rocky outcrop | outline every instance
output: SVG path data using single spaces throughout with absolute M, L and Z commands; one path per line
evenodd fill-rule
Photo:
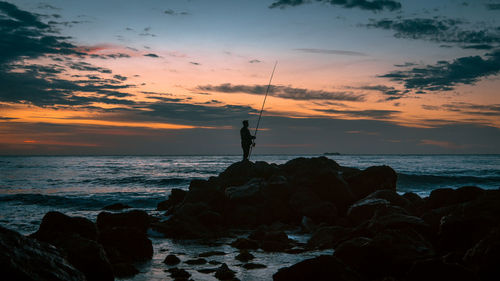
M 332 256 L 323 255 L 315 258 L 306 260 L 286 268 L 283 268 L 273 275 L 273 281 L 304 281 L 308 280 L 323 281 L 337 280 L 352 281 L 357 281 L 362 280 L 358 274 L 352 270 L 338 259 Z
M 0 252 L 1 276 L 2 280 L 51 281 L 82 281 L 86 280 L 84 274 L 78 270 L 66 260 L 62 251 L 49 244 L 30 238 L 23 236 L 18 233 L 0 226 Z

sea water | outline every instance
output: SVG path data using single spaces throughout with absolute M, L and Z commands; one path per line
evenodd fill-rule
M 240 160 L 240 156 L 38 156 L 34 157 L 18 156 L 0 156 L 0 224 L 24 234 L 28 234 L 37 230 L 43 216 L 47 211 L 59 211 L 69 215 L 83 216 L 94 220 L 103 207 L 115 203 L 121 203 L 145 210 L 152 214 L 160 214 L 155 211 L 157 203 L 167 198 L 172 188 L 187 189 L 192 179 L 206 179 L 211 176 L 216 176 L 231 164 Z M 390 165 L 398 174 L 397 190 L 401 193 L 415 192 L 422 196 L 428 195 L 433 189 L 447 187 L 456 188 L 468 185 L 473 185 L 488 189 L 500 189 L 500 155 L 332 155 L 328 157 L 345 166 L 362 169 L 376 165 Z M 243 280 L 268 280 L 278 268 L 290 265 L 323 252 L 310 252 L 298 255 L 255 252 L 256 258 L 253 262 L 265 264 L 268 268 L 248 270 L 239 267 L 239 262 L 233 258 L 239 253 L 228 245 L 229 240 L 210 241 L 210 245 L 199 241 L 175 241 L 157 238 L 154 233 L 150 233 L 155 247 L 155 254 L 152 260 L 140 266 L 141 274 L 137 275 L 134 280 L 168 279 L 168 274 L 163 271 L 168 267 L 161 262 L 168 253 L 177 253 L 182 260 L 196 258 L 197 254 L 215 249 L 226 252 L 226 256 L 216 256 L 208 259 L 224 262 L 237 271 L 237 277 Z M 298 157 L 313 157 L 318 155 L 255 155 L 252 160 L 280 164 Z M 208 268 L 212 265 L 192 266 L 186 265 L 185 268 L 192 274 L 194 280 L 215 280 L 214 276 L 196 272 L 197 268 Z M 289 233 L 293 239 L 302 240 L 308 238 L 298 233 Z

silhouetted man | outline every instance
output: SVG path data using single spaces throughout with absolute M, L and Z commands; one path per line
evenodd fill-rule
M 240 131 L 242 150 L 243 148 L 243 160 L 247 160 L 249 156 L 250 147 L 252 146 L 253 142 L 253 141 L 256 137 L 251 135 L 249 130 L 248 128 L 249 124 L 247 119 L 243 121 L 243 126 Z

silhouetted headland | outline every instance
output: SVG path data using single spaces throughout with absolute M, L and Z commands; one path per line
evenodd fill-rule
M 58 212 L 50 212 L 45 215 L 38 231 L 28 238 L 0 227 L 0 256 L 7 269 L 7 276 L 24 280 L 112 280 L 116 277 L 129 277 L 137 273 L 135 262 L 150 260 L 153 255 L 153 247 L 147 233 L 149 229 L 162 233 L 168 238 L 185 239 L 201 238 L 208 239 L 230 235 L 235 231 L 247 231 L 245 237 L 235 238 L 230 245 L 241 252 L 236 257 L 246 270 L 267 267 L 263 264 L 252 263 L 253 251 L 280 252 L 294 254 L 325 249 L 335 249 L 333 255 L 322 255 L 279 270 L 273 275 L 274 280 L 466 280 L 500 280 L 500 191 L 468 186 L 457 189 L 435 189 L 428 197 L 422 198 L 414 193 L 398 194 L 396 187 L 397 174 L 390 166 L 375 166 L 362 170 L 341 166 L 326 157 L 293 159 L 282 165 L 245 161 L 234 163 L 218 176 L 203 180 L 192 180 L 188 190 L 173 189 L 168 199 L 158 204 L 158 210 L 166 212 L 160 216 L 151 216 L 140 210 L 100 212 L 95 223 L 83 217 L 70 217 Z M 174 254 L 165 254 L 165 266 L 171 277 L 177 280 L 188 280 L 190 272 L 175 266 L 181 262 L 191 266 L 207 264 L 207 257 L 227 254 L 220 251 L 201 252 L 197 258 L 182 261 Z M 211 274 L 221 280 L 235 280 L 235 272 L 224 263 L 214 267 L 198 270 L 205 274 Z M 290 239 L 285 231 L 296 228 L 311 234 L 306 244 Z M 129 206 L 114 205 L 106 209 L 121 210 Z M 44 269 L 38 266 L 47 263 L 54 260 Z M 19 266 L 19 259 L 23 259 L 25 266 Z M 48 270 L 54 274 L 45 275 Z

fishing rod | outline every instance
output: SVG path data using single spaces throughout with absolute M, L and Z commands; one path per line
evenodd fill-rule
M 271 84 L 275 71 L 278 61 L 276 61 L 271 75 L 270 78 L 266 91 L 265 97 L 262 105 L 258 120 L 254 134 L 254 137 L 256 137 L 260 123 L 266 100 L 268 95 L 269 89 L 270 91 Z M 249 152 L 248 158 L 250 158 L 254 145 L 255 147 L 255 142 L 253 142 Z

